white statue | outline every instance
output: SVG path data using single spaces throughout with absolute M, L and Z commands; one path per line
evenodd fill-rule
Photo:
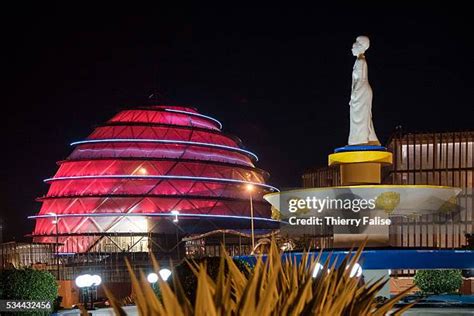
M 368 74 L 367 63 L 365 59 L 364 52 L 369 48 L 370 42 L 368 37 L 364 36 L 358 36 L 352 47 L 352 54 L 357 57 L 353 68 L 352 77 L 352 87 L 350 103 L 350 131 L 348 143 L 350 145 L 381 145 L 376 135 L 372 120 L 372 100 L 373 94 L 368 79 Z

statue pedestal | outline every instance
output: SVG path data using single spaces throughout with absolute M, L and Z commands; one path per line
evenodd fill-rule
M 392 164 L 392 154 L 385 149 L 387 148 L 380 146 L 345 146 L 347 147 L 337 148 L 334 153 L 329 155 L 328 162 L 329 166 L 340 166 L 341 185 L 354 185 L 377 184 L 381 184 L 381 167 L 384 165 L 388 165 Z
M 376 163 L 366 162 L 368 163 L 363 163 L 341 164 L 340 167 L 341 185 L 350 185 L 373 184 L 380 184 L 381 176 L 381 167 L 380 163 Z
M 379 146 L 366 145 L 364 146 L 348 146 L 336 149 L 334 154 L 329 154 L 328 161 L 329 166 L 339 166 L 340 172 L 340 185 L 345 186 L 357 186 L 373 184 L 381 184 L 381 170 L 382 166 L 392 164 L 392 155 L 385 147 Z M 350 247 L 367 239 L 367 246 L 374 247 L 381 247 L 389 245 L 389 229 L 388 226 L 381 231 L 380 227 L 371 231 L 370 227 L 360 234 L 339 234 L 335 233 L 333 241 L 334 247 Z

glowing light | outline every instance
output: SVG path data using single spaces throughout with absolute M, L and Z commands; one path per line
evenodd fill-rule
M 316 278 L 321 271 L 323 270 L 323 265 L 321 263 L 317 262 L 314 268 L 312 275 L 313 278 Z
M 147 217 L 137 217 L 139 218 L 134 218 L 132 222 L 130 223 L 136 230 L 134 231 L 141 232 L 148 232 L 148 222 L 146 218 Z M 130 228 L 132 228 L 131 226 Z
M 254 189 L 254 185 L 249 183 L 250 184 L 246 184 L 246 187 L 247 191 L 252 192 Z
M 359 263 L 355 263 L 352 267 L 349 275 L 351 278 L 354 277 L 360 277 L 362 274 L 362 268 L 360 264 Z M 350 267 L 348 266 L 345 268 L 347 269 Z
M 167 269 L 168 268 L 164 268 L 159 271 L 159 273 L 161 278 L 165 281 L 167 281 L 169 277 L 170 277 L 172 273 L 171 270 Z
M 147 276 L 147 281 L 150 283 L 155 283 L 157 282 L 159 278 L 157 274 L 155 273 L 149 273 Z
M 138 169 L 137 173 L 143 175 L 149 174 L 148 173 L 148 172 L 146 168 L 144 167 L 142 167 Z
M 57 218 L 55 219 L 50 223 L 55 224 L 56 224 L 58 223 L 57 214 L 53 212 L 49 212 L 48 214 L 53 216 Z
M 132 217 L 136 216 L 143 217 L 168 217 L 175 214 L 169 213 L 90 213 L 88 214 L 78 213 L 76 214 L 62 214 L 57 217 L 85 217 L 83 218 L 92 217 Z M 187 213 L 180 213 L 180 217 L 189 217 L 191 218 L 196 217 L 211 218 L 234 219 L 238 219 L 249 220 L 252 218 L 249 216 L 225 215 L 199 214 Z M 282 223 L 280 221 L 269 218 L 252 217 L 256 220 L 278 223 Z M 52 215 L 35 215 L 33 216 L 28 216 L 29 219 L 48 218 Z
M 75 280 L 75 284 L 80 288 L 89 287 L 93 285 L 93 279 L 92 275 L 88 274 L 78 276 Z
M 220 182 L 242 184 L 247 184 L 247 191 L 249 188 L 249 184 L 252 188 L 255 186 L 262 187 L 268 189 L 272 191 L 279 192 L 279 189 L 270 185 L 234 179 L 222 178 L 205 177 L 183 176 L 161 175 L 91 175 L 89 176 L 72 176 L 49 178 L 44 180 L 45 184 L 46 183 L 54 181 L 67 180 L 96 179 L 106 179 L 110 178 L 125 179 L 160 179 L 183 180 L 203 181 L 216 182 Z
M 102 278 L 98 275 L 92 275 L 92 285 L 97 286 L 101 284 L 102 282 Z
M 220 130 L 221 128 L 222 130 L 222 126 L 221 122 L 214 118 L 204 115 L 197 113 L 180 110 L 170 109 L 165 109 L 166 112 L 171 112 L 185 114 L 198 117 L 204 118 L 212 121 L 218 124 Z
M 176 222 L 174 223 L 178 222 L 178 219 L 179 211 L 175 210 L 173 210 L 172 209 L 171 214 L 175 215 L 175 219 L 174 217 L 173 222 Z
M 238 152 L 249 156 L 258 162 L 258 157 L 253 153 L 238 147 L 234 147 L 230 146 L 215 144 L 199 142 L 188 141 L 174 140 L 147 139 L 116 139 L 90 139 L 71 143 L 70 145 L 73 146 L 85 144 L 104 143 L 119 143 L 124 142 L 141 143 L 152 143 L 175 144 L 182 144 L 187 145 L 207 147 L 221 149 Z

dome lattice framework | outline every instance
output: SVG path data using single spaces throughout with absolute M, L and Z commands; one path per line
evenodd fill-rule
M 250 215 L 249 193 L 245 188 L 250 184 L 254 189 L 252 193 L 254 218 L 257 228 L 267 229 L 275 226 L 276 222 L 271 220 L 271 209 L 261 196 L 278 189 L 264 183 L 268 178 L 267 172 L 254 166 L 258 156 L 242 148 L 241 140 L 221 131 L 222 125 L 215 119 L 198 113 L 196 108 L 160 105 L 123 110 L 103 125 L 99 126 L 84 140 L 73 143 L 74 149 L 67 159 L 58 162 L 59 168 L 54 177 L 44 180 L 49 186 L 48 194 L 38 199 L 42 204 L 39 214 L 32 216 L 37 222 L 32 236 L 36 242 L 55 242 L 57 237 L 63 252 L 85 252 L 96 246 L 106 236 L 146 235 L 150 233 L 153 225 L 150 219 L 171 220 L 179 218 L 181 232 L 188 235 L 223 228 L 248 228 Z

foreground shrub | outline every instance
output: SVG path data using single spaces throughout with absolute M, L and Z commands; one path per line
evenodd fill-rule
M 190 301 L 195 301 L 196 293 L 198 285 L 198 279 L 194 272 L 193 266 L 186 261 L 176 266 L 170 280 L 174 277 L 177 277 L 179 281 L 183 288 L 186 295 Z M 193 264 L 198 266 L 202 264 L 206 267 L 206 271 L 209 277 L 214 280 L 217 279 L 219 272 L 221 257 L 207 257 L 196 260 L 192 260 Z M 233 261 L 239 270 L 248 276 L 250 267 L 245 261 L 237 259 L 233 259 Z M 227 274 L 228 268 L 226 263 L 225 268 Z
M 11 269 L 7 270 L 3 270 L 0 276 L 1 299 L 37 300 L 43 300 L 51 302 L 52 307 L 58 293 L 58 287 L 54 276 L 50 272 L 31 269 Z M 23 315 L 49 315 L 49 313 L 36 312 L 28 313 L 24 312 Z
M 461 270 L 418 270 L 415 275 L 414 282 L 422 292 L 427 293 L 439 294 L 444 293 L 452 293 L 458 291 L 462 284 L 462 277 Z
M 1 275 L 2 293 L 2 298 L 7 299 L 41 300 L 48 300 L 52 302 L 56 299 L 58 292 L 58 287 L 54 276 L 50 272 L 31 269 L 13 269 L 2 271 Z
M 208 274 L 206 263 L 189 262 L 189 266 L 197 278 L 197 288 L 195 301 L 191 301 L 185 292 L 179 278 L 174 278 L 171 285 L 161 279 L 158 281 L 163 299 L 157 298 L 142 272 L 138 277 L 129 266 L 133 290 L 138 311 L 142 315 L 256 315 L 261 316 L 276 315 L 385 315 L 412 288 L 409 288 L 390 300 L 381 303 L 377 298 L 377 294 L 387 282 L 384 278 L 364 284 L 354 277 L 350 278 L 350 271 L 361 255 L 362 248 L 351 257 L 346 257 L 338 268 L 326 262 L 318 275 L 313 279 L 313 271 L 319 259 L 305 253 L 300 263 L 289 260 L 282 261 L 281 253 L 273 241 L 269 254 L 264 260 L 260 256 L 251 271 L 241 272 L 231 257 L 223 251 L 224 255 L 220 260 L 217 277 L 213 278 Z M 117 315 L 126 315 L 111 293 L 105 289 Z M 412 306 L 408 305 L 394 312 L 396 316 Z M 154 269 L 159 270 L 158 263 L 154 260 Z

